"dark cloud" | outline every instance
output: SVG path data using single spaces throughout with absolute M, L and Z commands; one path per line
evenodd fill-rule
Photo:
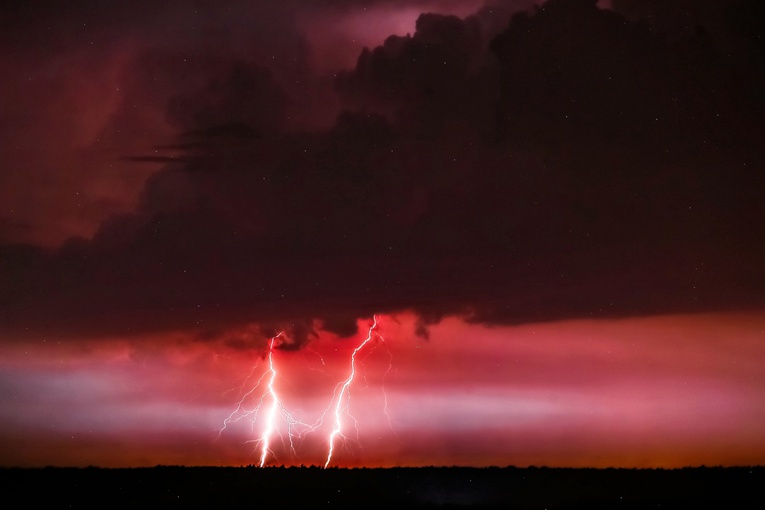
M 474 14 L 464 18 L 428 12 L 422 13 L 416 20 L 414 33 L 402 36 L 390 35 L 381 46 L 361 51 L 354 69 L 338 72 L 335 82 L 344 107 L 356 111 L 381 113 L 391 119 L 399 130 L 414 136 L 441 137 L 447 132 L 491 138 L 495 135 L 495 104 L 498 98 L 498 78 L 499 68 L 497 60 L 488 50 L 490 42 L 508 22 L 512 14 L 529 10 L 538 2 L 522 1 L 488 2 Z
M 188 118 L 184 101 L 193 94 L 198 100 L 194 114 L 224 117 L 237 107 L 214 104 L 221 88 L 256 85 L 247 81 L 269 80 L 269 85 L 291 94 L 274 102 L 255 105 L 257 96 L 239 97 L 241 109 L 263 122 L 302 127 L 329 123 L 335 112 L 330 83 L 323 84 L 312 72 L 309 61 L 310 49 L 295 21 L 299 11 L 292 2 L 227 1 L 226 5 L 204 1 L 134 2 L 116 5 L 98 0 L 79 0 L 62 5 L 56 2 L 11 2 L 1 7 L 0 56 L 4 71 L 0 81 L 0 158 L 3 162 L 0 183 L 0 242 L 25 242 L 54 247 L 73 235 L 90 236 L 110 214 L 131 212 L 146 177 L 161 167 L 162 158 L 143 158 L 143 165 L 134 165 L 129 159 L 154 144 L 164 145 Z M 239 68 L 269 76 L 237 75 L 232 62 L 245 63 Z M 171 97 L 175 108 L 167 107 Z
M 167 164 L 146 181 L 137 210 L 105 220 L 92 239 L 72 238 L 55 252 L 8 245 L 2 251 L 0 310 L 4 332 L 16 334 L 96 335 L 182 327 L 199 329 L 201 338 L 229 338 L 234 345 L 249 341 L 241 325 L 263 323 L 262 335 L 286 328 L 290 340 L 281 348 L 297 348 L 322 328 L 346 337 L 354 332 L 357 318 L 408 309 L 420 312 L 419 335 L 447 314 L 460 313 L 487 324 L 762 306 L 765 293 L 762 187 L 761 70 L 750 57 L 726 52 L 733 46 L 749 46 L 740 26 L 727 22 L 713 31 L 690 31 L 670 40 L 640 17 L 598 9 L 594 0 L 550 0 L 537 9 L 514 15 L 502 31 L 487 39 L 488 9 L 468 18 L 434 14 L 420 15 L 414 35 L 389 37 L 381 46 L 362 52 L 354 69 L 338 74 L 336 88 L 346 108 L 326 130 L 285 129 L 285 119 L 295 91 L 256 59 L 192 60 L 190 70 L 167 74 L 162 110 L 179 133 L 177 140 L 158 143 L 154 153 L 134 156 Z M 182 58 L 154 51 L 138 69 L 183 69 Z
M 493 84 L 484 74 L 475 71 L 483 62 L 483 49 L 480 26 L 476 19 L 470 18 L 464 20 L 457 17 L 435 14 L 421 14 L 417 20 L 414 36 L 389 36 L 382 46 L 370 50 L 366 49 L 360 54 L 355 70 L 338 74 L 337 87 L 344 100 L 346 108 L 387 114 L 394 120 L 399 128 L 414 131 L 422 135 L 439 136 L 438 128 L 446 124 L 477 121 L 489 111 Z

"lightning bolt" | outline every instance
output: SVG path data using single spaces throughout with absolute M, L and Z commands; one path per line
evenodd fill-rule
M 350 406 L 350 387 L 356 375 L 356 356 L 366 345 L 372 341 L 373 335 L 378 325 L 376 314 L 373 318 L 373 323 L 369 328 L 367 337 L 352 351 L 350 362 L 350 371 L 347 379 L 336 387 L 340 390 L 337 396 L 334 413 L 334 421 L 332 430 L 328 437 L 328 452 L 324 467 L 328 467 L 332 459 L 336 438 L 344 438 L 342 432 L 343 426 L 343 422 L 342 418 L 344 414 L 348 414 Z
M 272 338 L 269 346 L 268 359 L 270 378 L 267 387 L 268 389 L 267 394 L 270 398 L 271 402 L 266 415 L 266 427 L 259 441 L 261 444 L 261 450 L 260 467 L 264 466 L 268 455 L 270 442 L 276 428 L 276 418 L 277 410 L 281 409 L 290 427 L 293 421 L 290 414 L 284 408 L 274 388 L 274 384 L 277 374 L 273 361 L 273 352 L 276 339 L 280 337 L 282 333 L 280 334 Z M 293 450 L 292 437 L 290 433 L 290 443 Z
M 309 424 L 295 419 L 285 407 L 276 390 L 276 384 L 279 374 L 273 357 L 278 342 L 286 334 L 282 332 L 271 338 L 266 359 L 268 368 L 258 379 L 255 385 L 241 397 L 236 407 L 224 421 L 218 432 L 218 438 L 230 423 L 249 417 L 254 428 L 260 414 L 264 423 L 262 432 L 259 437 L 248 442 L 255 442 L 260 450 L 260 467 L 264 467 L 274 454 L 271 445 L 277 435 L 284 441 L 278 425 L 282 419 L 286 424 L 290 450 L 296 456 L 295 438 L 301 439 L 303 435 L 317 430 L 323 423 L 327 415 L 331 414 L 334 418 L 331 430 L 327 437 L 327 445 L 328 449 L 324 469 L 330 465 L 335 449 L 336 441 L 348 438 L 343 434 L 344 416 L 356 420 L 350 413 L 350 390 L 357 373 L 357 355 L 376 338 L 384 340 L 378 329 L 378 316 L 374 315 L 372 324 L 365 339 L 352 351 L 348 376 L 345 380 L 336 385 L 330 403 L 315 423 Z M 252 398 L 258 388 L 263 388 L 257 404 L 254 408 L 247 410 L 247 404 Z M 387 397 L 383 387 L 384 401 L 384 411 L 390 425 L 390 417 L 387 410 Z M 256 366 L 252 370 L 248 379 L 255 373 Z M 388 371 L 393 364 L 389 361 Z
M 283 331 L 270 339 L 267 358 L 268 364 L 268 369 L 258 380 L 251 390 L 245 393 L 238 403 L 236 408 L 224 421 L 223 427 L 219 431 L 218 436 L 220 436 L 230 422 L 238 420 L 251 415 L 253 425 L 257 421 L 258 415 L 264 404 L 269 403 L 265 413 L 265 427 L 260 437 L 254 441 L 260 446 L 260 467 L 265 466 L 269 454 L 274 455 L 270 447 L 273 438 L 279 430 L 277 422 L 280 413 L 287 425 L 287 437 L 289 438 L 290 450 L 295 453 L 294 437 L 298 434 L 292 431 L 296 426 L 301 425 L 306 427 L 311 431 L 314 427 L 295 419 L 284 406 L 275 389 L 275 382 L 278 376 L 273 357 L 277 340 L 285 336 Z M 249 411 L 245 410 L 247 400 L 261 384 L 266 377 L 268 377 L 268 383 L 256 407 Z M 241 413 L 236 419 L 237 413 Z

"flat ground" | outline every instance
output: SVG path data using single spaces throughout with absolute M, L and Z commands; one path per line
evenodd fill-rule
M 477 468 L 457 468 L 322 469 L 318 467 L 270 468 L 246 467 L 235 468 L 158 466 L 153 468 L 118 469 L 82 468 L 0 469 L 0 507 L 7 509 L 42 506 L 48 508 L 78 508 L 118 504 L 122 507 L 184 508 L 293 508 L 301 506 L 343 508 L 395 508 L 404 506 L 422 508 L 592 509 L 695 508 L 765 508 L 765 467 L 648 469 Z

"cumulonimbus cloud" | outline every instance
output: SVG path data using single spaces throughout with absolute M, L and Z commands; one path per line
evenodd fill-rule
M 648 24 L 597 8 L 594 1 L 550 0 L 539 8 L 514 15 L 503 31 L 486 40 L 481 19 L 423 13 L 412 36 L 396 36 L 361 54 L 355 69 L 338 74 L 337 92 L 346 109 L 327 130 L 305 131 L 283 129 L 290 94 L 261 63 L 238 59 L 216 62 L 208 79 L 169 97 L 165 113 L 179 129 L 179 140 L 155 148 L 157 153 L 131 157 L 167 163 L 146 182 L 138 210 L 106 220 L 92 239 L 72 239 L 54 253 L 21 246 L 3 246 L 1 314 L 6 333 L 100 334 L 195 325 L 212 337 L 218 330 L 249 322 L 292 325 L 297 348 L 318 325 L 346 337 L 354 332 L 356 317 L 411 309 L 423 316 L 421 332 L 447 314 L 461 314 L 474 321 L 497 323 L 687 311 L 762 305 L 764 244 L 758 231 L 765 214 L 758 192 L 762 185 L 759 104 L 753 82 L 739 83 L 737 76 L 763 77 L 756 60 L 725 58 L 723 45 L 749 41 L 733 24 L 725 34 L 694 33 L 671 43 Z

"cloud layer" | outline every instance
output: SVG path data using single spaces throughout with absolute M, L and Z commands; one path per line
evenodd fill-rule
M 501 323 L 762 306 L 765 293 L 762 184 L 763 49 L 748 14 L 758 6 L 744 1 L 723 3 L 711 19 L 708 4 L 686 13 L 700 23 L 690 31 L 673 24 L 650 2 L 613 2 L 614 10 L 599 9 L 593 0 L 550 0 L 536 8 L 518 2 L 490 5 L 467 17 L 429 12 L 418 16 L 414 34 L 393 36 L 361 53 L 354 68 L 339 70 L 332 85 L 310 72 L 308 64 L 268 65 L 268 59 L 226 50 L 220 55 L 188 48 L 146 48 L 130 66 L 131 93 L 148 111 L 156 107 L 175 134 L 121 160 L 127 165 L 162 164 L 145 182 L 136 209 L 104 220 L 92 238 L 73 237 L 54 251 L 10 243 L 2 247 L 0 310 L 3 334 L 97 335 L 171 328 L 198 328 L 204 337 L 249 322 L 292 325 L 298 345 L 318 326 L 346 336 L 354 332 L 357 317 L 410 309 L 421 314 L 423 327 L 449 314 L 465 314 L 473 321 Z M 309 108 L 332 97 L 343 110 L 319 129 Z

